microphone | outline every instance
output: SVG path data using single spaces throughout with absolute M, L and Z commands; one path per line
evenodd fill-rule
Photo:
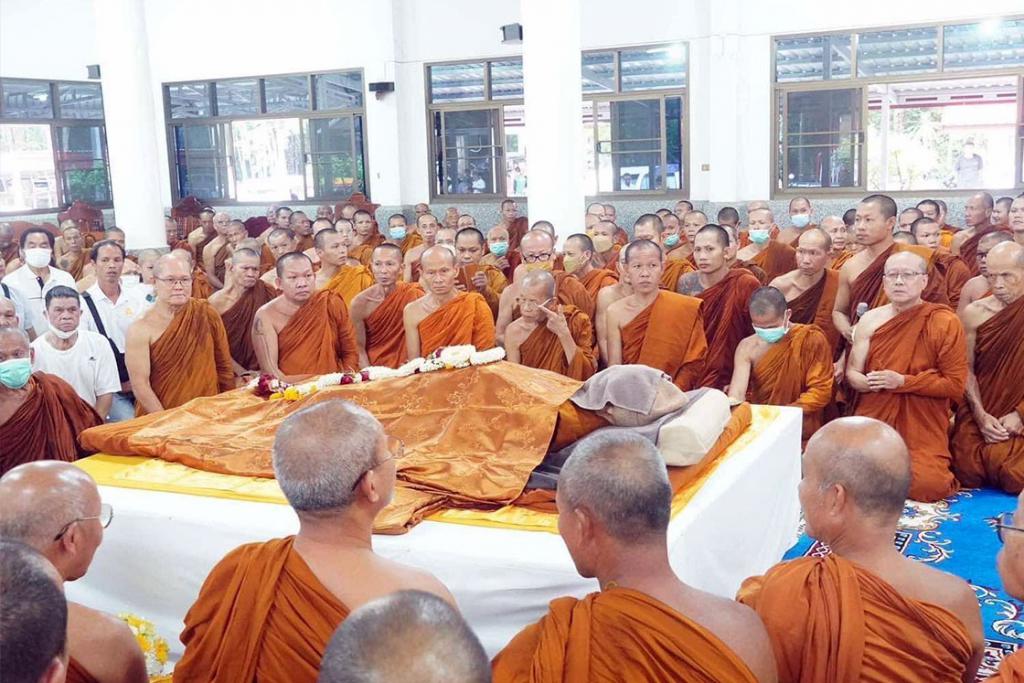
M 867 302 L 859 302 L 856 308 L 856 315 L 857 319 L 861 318 L 869 309 L 869 306 Z

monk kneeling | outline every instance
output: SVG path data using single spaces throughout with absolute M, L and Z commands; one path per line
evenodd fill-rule
M 672 494 L 664 462 L 651 441 L 629 434 L 592 436 L 575 449 L 561 470 L 556 498 L 561 536 L 581 576 L 598 578 L 601 590 L 580 600 L 568 597 L 552 601 L 547 615 L 518 634 L 493 661 L 494 683 L 529 681 L 540 683 L 628 680 L 644 681 L 769 682 L 777 680 L 769 641 L 762 624 L 749 609 L 686 585 L 675 575 L 669 563 L 666 542 Z
M 780 680 L 804 683 L 871 681 L 972 681 L 985 649 L 978 603 L 973 590 L 961 579 L 900 555 L 892 542 L 911 482 L 911 468 L 906 447 L 897 431 L 873 419 L 845 418 L 828 423 L 808 442 L 799 493 L 808 535 L 828 546 L 832 553 L 823 557 L 806 557 L 779 564 L 762 576 L 746 580 L 737 599 L 755 609 L 766 625 L 773 644 Z
M 425 294 L 418 284 L 400 281 L 403 264 L 403 254 L 397 245 L 385 243 L 374 249 L 371 259 L 371 267 L 375 283 L 354 298 L 350 312 L 358 346 L 360 367 L 379 366 L 396 368 L 408 360 L 403 318 L 405 306 Z

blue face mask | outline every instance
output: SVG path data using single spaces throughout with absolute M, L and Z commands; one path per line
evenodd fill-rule
M 754 330 L 756 335 L 767 343 L 773 344 L 779 341 L 787 334 L 788 330 L 786 326 L 775 327 L 771 328 L 762 328 L 754 326 Z
M 770 238 L 770 230 L 752 229 L 748 231 L 749 239 L 756 244 L 761 245 L 766 243 Z
M 674 247 L 678 245 L 680 241 L 680 236 L 677 234 L 672 234 L 664 239 L 664 245 L 667 247 Z
M 32 372 L 31 361 L 29 358 L 15 358 L 0 362 L 0 383 L 10 389 L 19 389 L 25 386 Z
M 791 222 L 793 226 L 800 229 L 804 228 L 809 224 L 810 220 L 809 214 L 799 214 L 791 216 Z
M 489 245 L 490 252 L 497 256 L 501 257 L 506 255 L 508 250 L 508 242 L 496 242 Z
M 393 227 L 389 228 L 389 235 L 391 239 L 396 240 L 400 240 L 404 239 L 407 235 L 407 229 L 403 226 L 398 227 Z

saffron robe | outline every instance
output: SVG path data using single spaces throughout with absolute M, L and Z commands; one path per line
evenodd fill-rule
M 700 380 L 705 371 L 708 349 L 701 303 L 698 299 L 672 292 L 660 291 L 652 304 L 642 311 L 621 329 L 622 363 L 627 364 L 642 364 L 662 371 L 673 378 L 673 382 L 684 391 L 701 387 Z
M 565 315 L 569 330 L 576 345 L 576 351 L 571 363 L 567 361 L 564 349 L 557 336 L 547 328 L 546 324 L 539 324 L 520 346 L 520 364 L 561 374 L 576 380 L 584 381 L 596 372 L 596 360 L 594 352 L 593 326 L 591 320 L 583 313 L 573 306 L 561 306 L 561 313 Z
M 341 296 L 348 308 L 352 302 L 356 295 L 373 285 L 374 279 L 369 269 L 364 266 L 346 266 L 340 267 L 337 273 L 324 285 L 323 289 L 333 291 Z
M 406 305 L 424 295 L 423 290 L 416 284 L 397 282 L 395 290 L 384 299 L 371 314 L 364 319 L 365 337 L 365 349 L 370 365 L 397 368 L 408 360 L 403 319 L 404 309 Z
M 820 281 L 788 303 L 791 313 L 791 322 L 818 326 L 825 335 L 833 352 L 837 349 L 841 338 L 832 321 L 832 315 L 835 299 L 838 291 L 839 277 L 838 271 L 826 269 Z
M 748 308 L 748 302 L 752 293 L 761 286 L 757 278 L 742 268 L 730 268 L 724 280 L 698 294 L 703 301 L 702 308 L 705 335 L 708 347 L 705 371 L 697 385 L 721 389 L 731 381 L 736 348 L 740 341 L 752 332 Z
M 232 359 L 245 370 L 259 370 L 259 365 L 252 341 L 252 323 L 258 309 L 277 296 L 277 291 L 258 279 L 255 285 L 244 292 L 231 308 L 221 314 L 228 339 Z
M 316 293 L 297 310 L 278 334 L 278 367 L 285 375 L 320 375 L 330 373 L 359 370 L 358 350 L 354 332 L 345 302 L 339 294 L 329 290 L 322 290 Z
M 442 347 L 459 345 L 474 345 L 478 351 L 495 347 L 495 329 L 494 320 L 489 306 L 480 294 L 473 292 L 462 292 L 423 319 L 418 326 L 420 341 L 421 356 L 426 357 L 434 351 Z
M 797 268 L 795 248 L 771 239 L 763 250 L 745 263 L 759 267 L 765 272 L 766 283 L 781 275 Z

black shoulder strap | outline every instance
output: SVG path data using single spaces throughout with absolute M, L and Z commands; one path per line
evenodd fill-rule
M 124 353 L 120 352 L 115 343 L 107 334 L 101 318 L 93 299 L 88 292 L 83 292 L 82 297 L 85 301 L 94 319 L 97 330 L 108 342 L 115 358 L 118 369 L 119 378 L 122 383 L 129 381 L 129 374 L 126 365 Z
M 12 299 L 8 285 L 4 284 L 5 283 L 0 283 L 0 289 L 1 287 L 4 294 L 4 298 L 11 299 Z
M 110 339 L 106 332 L 100 315 L 94 301 L 88 292 L 83 292 L 82 297 L 85 301 L 91 313 L 97 328 L 98 332 L 109 340 Z

